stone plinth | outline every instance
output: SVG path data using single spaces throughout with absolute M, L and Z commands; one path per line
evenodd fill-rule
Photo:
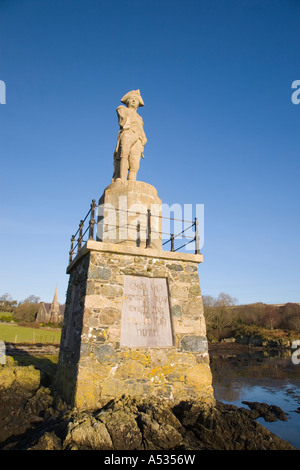
M 155 396 L 176 402 L 192 398 L 213 401 L 213 393 L 202 301 L 197 268 L 202 259 L 202 255 L 168 252 L 153 248 L 147 249 L 89 240 L 70 265 L 67 271 L 70 276 L 61 342 L 56 385 L 65 400 L 81 409 L 95 409 L 122 394 L 141 397 Z
M 117 180 L 109 185 L 105 190 L 99 201 L 97 239 L 100 241 L 124 245 L 122 246 L 145 247 L 146 243 L 147 227 L 147 210 L 150 209 L 151 213 L 151 247 L 162 249 L 161 222 L 162 202 L 158 196 L 156 188 L 147 183 L 139 181 L 125 181 Z

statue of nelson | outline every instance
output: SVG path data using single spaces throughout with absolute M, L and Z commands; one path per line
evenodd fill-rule
M 140 94 L 140 90 L 133 90 L 124 95 L 121 100 L 127 107 L 121 105 L 117 108 L 118 120 L 120 128 L 116 148 L 114 154 L 114 165 L 113 182 L 119 179 L 123 181 L 130 180 L 136 180 L 137 173 L 139 168 L 141 155 L 143 157 L 143 150 L 147 140 L 146 136 L 143 129 L 143 121 L 141 117 L 137 112 L 137 108 L 145 105 Z

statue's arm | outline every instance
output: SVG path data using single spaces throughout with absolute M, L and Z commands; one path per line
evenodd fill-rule
M 143 120 L 142 122 L 142 126 L 140 138 L 141 141 L 143 146 L 145 146 L 147 142 L 147 140 L 146 135 L 143 128 Z
M 120 128 L 124 129 L 128 129 L 130 126 L 130 120 L 128 116 L 127 109 L 127 108 L 123 106 L 119 106 L 116 111 L 117 111 L 118 119 L 119 124 Z

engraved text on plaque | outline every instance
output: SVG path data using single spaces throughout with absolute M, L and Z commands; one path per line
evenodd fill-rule
M 124 278 L 124 294 L 122 312 L 121 335 L 121 346 L 132 347 L 169 347 L 173 345 L 171 322 L 167 281 L 165 278 L 152 278 L 126 275 Z

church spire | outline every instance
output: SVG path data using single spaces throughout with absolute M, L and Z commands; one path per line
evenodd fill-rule
M 57 285 L 56 287 L 53 300 L 53 301 L 50 308 L 50 322 L 57 322 L 58 320 L 59 315 L 60 311 L 59 304 L 57 296 Z
M 53 300 L 52 305 L 55 306 L 53 305 L 58 305 L 57 290 L 57 284 L 56 287 Z

